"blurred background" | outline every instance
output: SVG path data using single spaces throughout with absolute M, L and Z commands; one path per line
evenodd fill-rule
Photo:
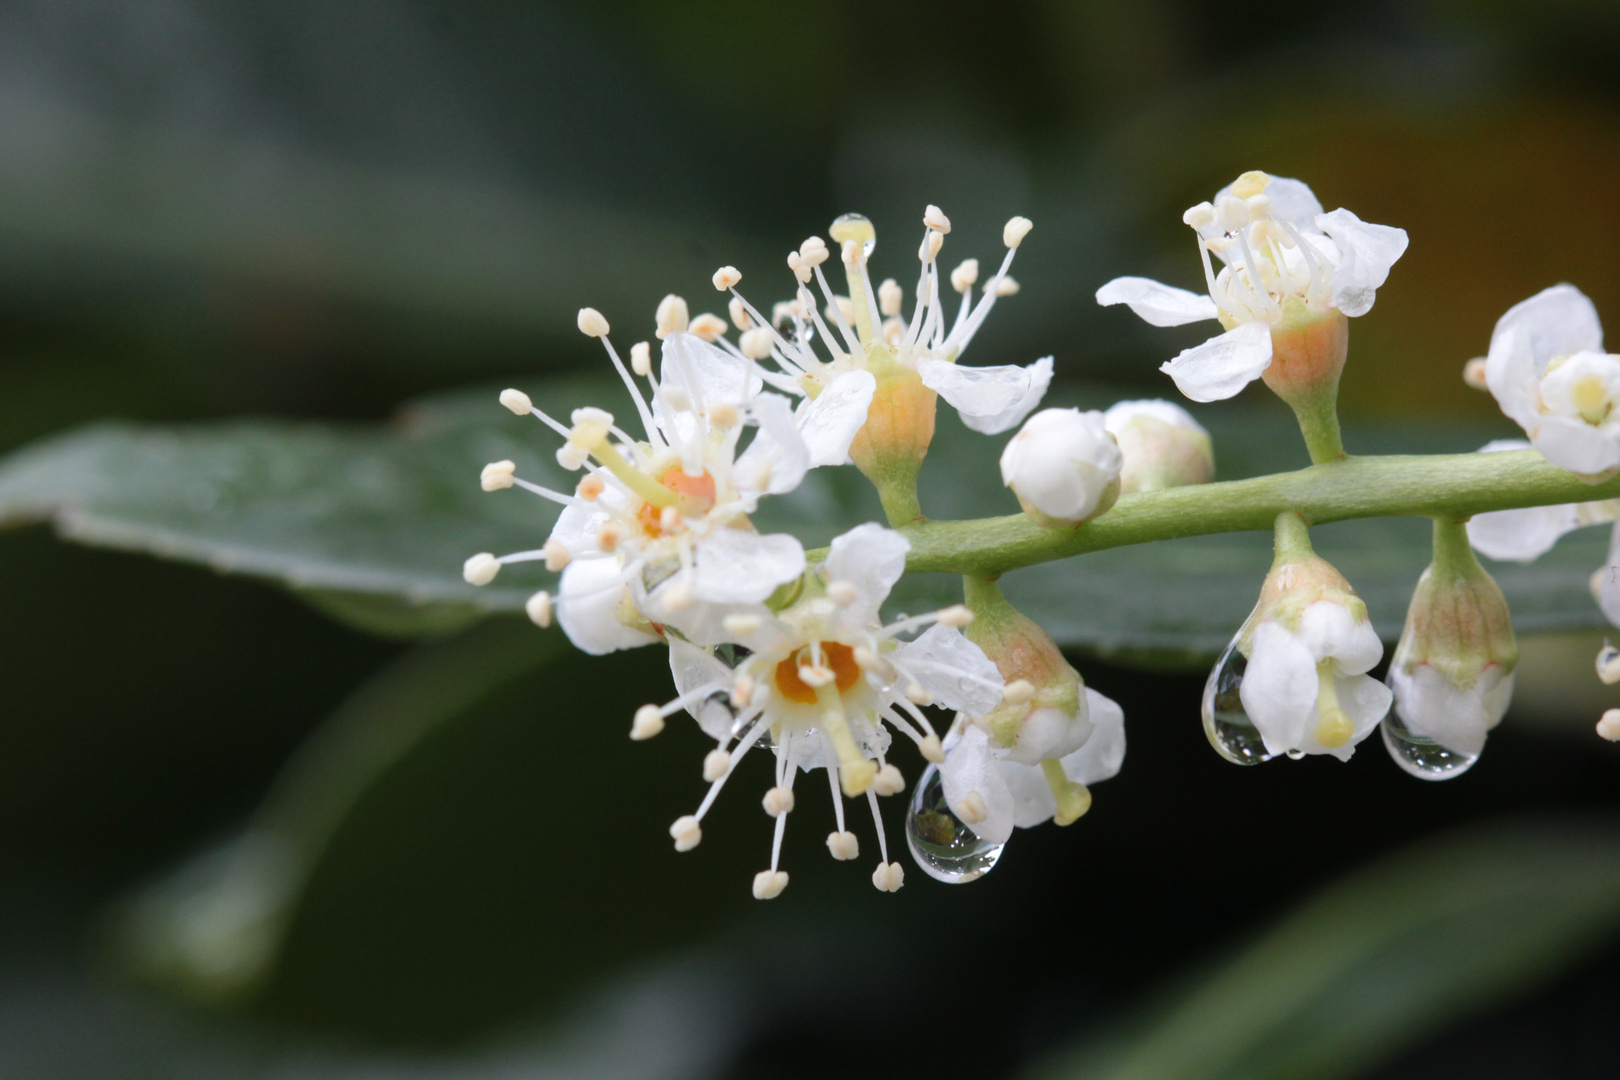
M 1406 777 L 1370 742 L 1353 761 L 1229 768 L 1199 733 L 1197 665 L 1098 647 L 1074 654 L 1087 681 L 1125 706 L 1132 749 L 1084 822 L 1019 833 L 993 876 L 948 888 L 913 870 L 895 898 L 817 857 L 819 824 L 788 837 L 793 889 L 769 906 L 746 895 L 769 836 L 746 789 L 721 802 L 703 849 L 677 861 L 664 828 L 695 799 L 702 738 L 682 729 L 647 749 L 622 738 L 633 707 L 665 692 L 659 657 L 568 658 L 549 637 L 500 618 L 408 629 L 102 533 L 60 539 L 42 512 L 1 506 L 0 791 L 0 1073 L 8 1077 L 1057 1076 L 1603 1077 L 1620 1061 L 1620 756 L 1590 733 L 1605 700 L 1589 669 L 1601 622 L 1589 603 L 1528 637 L 1518 704 L 1473 772 L 1442 785 Z M 1200 327 L 1156 331 L 1090 297 L 1120 273 L 1201 287 L 1181 212 L 1250 167 L 1308 180 L 1325 205 L 1409 230 L 1412 247 L 1353 334 L 1342 407 L 1379 446 L 1465 449 L 1518 432 L 1459 377 L 1508 305 L 1564 280 L 1620 319 L 1620 9 L 1601 0 L 1454 0 L 1358 5 L 781 0 L 340 1 L 0 1 L 0 451 L 106 418 L 166 426 L 244 416 L 375 426 L 425 394 L 601 367 L 573 312 L 595 305 L 636 341 L 666 291 L 705 301 L 714 266 L 736 264 L 755 303 L 787 295 L 784 253 L 846 209 L 865 212 L 898 277 L 927 202 L 951 215 L 956 255 L 994 256 L 1008 215 L 1037 222 L 1015 270 L 1022 287 L 973 343 L 979 365 L 1057 355 L 1058 397 L 1167 395 L 1156 365 L 1203 337 Z M 1251 389 L 1249 458 L 1257 471 L 1304 463 L 1286 418 Z M 285 852 L 265 824 L 291 821 L 308 848 Z M 1252 597 L 1265 563 L 1223 585 Z

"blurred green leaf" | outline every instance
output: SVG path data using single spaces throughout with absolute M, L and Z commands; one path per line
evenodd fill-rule
M 1452 1022 L 1519 996 L 1583 957 L 1620 924 L 1620 831 L 1611 824 L 1547 820 L 1480 827 L 1423 841 L 1331 886 L 1231 958 L 1126 1025 L 1055 1058 L 1032 1076 L 1094 1080 L 1322 1080 L 1354 1076 Z M 1203 898 L 1205 917 L 1220 917 L 1219 897 Z
M 165 428 L 99 425 L 35 445 L 0 462 L 0 523 L 51 518 L 72 539 L 273 578 L 298 590 L 335 617 L 388 636 L 430 636 L 466 625 L 483 614 L 519 611 L 527 595 L 551 580 L 537 564 L 512 566 L 490 587 L 475 589 L 461 582 L 460 565 L 470 553 L 538 548 L 556 515 L 553 507 L 516 490 L 485 495 L 475 481 L 484 462 L 510 457 L 527 479 L 567 490 L 573 479 L 555 466 L 551 433 L 496 406 L 493 388 L 424 400 L 407 408 L 392 426 L 344 426 L 252 420 Z M 1270 536 L 1250 533 L 1195 538 L 1106 551 L 1009 574 L 1006 592 L 1064 644 L 1127 660 L 1198 664 L 1221 649 L 1251 607 L 1270 560 Z M 1398 636 L 1412 588 L 1429 558 L 1430 527 L 1416 519 L 1378 519 L 1326 525 L 1317 531 L 1318 549 L 1349 577 L 1387 640 Z M 1607 554 L 1601 530 L 1570 537 L 1536 564 L 1493 566 L 1523 633 L 1602 626 L 1586 582 Z M 924 474 L 923 505 L 937 518 L 1006 513 L 1013 506 L 996 473 L 1000 441 L 972 434 L 945 408 Z M 1287 410 L 1239 401 L 1198 410 L 1214 436 L 1221 479 L 1305 465 L 1297 431 Z M 756 521 L 764 531 L 790 531 L 812 547 L 880 513 L 861 476 L 846 468 L 816 470 L 793 495 L 766 501 Z M 1491 425 L 1348 426 L 1346 443 L 1359 452 L 1472 450 L 1501 431 Z M 541 406 L 559 416 L 586 402 L 619 403 L 623 389 L 600 380 L 534 378 L 524 386 Z M 897 591 L 891 606 L 912 611 L 959 598 L 955 579 L 933 575 L 910 578 Z M 1059 386 L 1052 404 L 1106 405 L 1114 397 L 1101 387 Z

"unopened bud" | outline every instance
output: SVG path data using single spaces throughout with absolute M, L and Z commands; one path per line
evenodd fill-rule
M 1210 482 L 1215 472 L 1212 442 L 1207 432 L 1180 406 L 1160 399 L 1116 402 L 1105 414 L 1105 426 L 1119 446 L 1123 462 L 1120 477 L 1121 495 Z
M 1040 526 L 1052 528 L 1077 526 L 1109 508 L 1117 497 L 1123 460 L 1119 448 L 1106 428 L 1102 412 L 1073 409 L 1045 409 L 1030 417 L 1004 450 L 999 463 L 1003 480 L 1014 492 L 1026 513 Z

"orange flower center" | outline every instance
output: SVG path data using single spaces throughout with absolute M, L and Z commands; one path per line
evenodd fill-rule
M 685 513 L 704 513 L 714 505 L 716 492 L 714 478 L 706 471 L 697 478 L 689 475 L 677 464 L 667 470 L 659 479 L 659 483 L 677 494 L 680 498 L 679 508 Z M 644 501 L 637 511 L 638 518 L 649 535 L 658 535 L 661 531 L 661 508 Z
M 778 691 L 789 700 L 802 704 L 815 704 L 817 700 L 816 689 L 804 682 L 798 673 L 801 660 L 810 660 L 810 650 L 805 648 L 783 660 L 776 667 L 775 680 Z M 842 694 L 854 685 L 860 676 L 860 668 L 854 659 L 853 648 L 839 643 L 831 642 L 821 644 L 820 651 L 825 665 L 833 672 L 835 685 Z

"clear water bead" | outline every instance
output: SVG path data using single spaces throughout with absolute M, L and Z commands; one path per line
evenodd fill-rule
M 946 802 L 943 782 L 937 766 L 930 764 L 918 780 L 913 791 L 906 824 L 906 839 L 914 861 L 930 876 L 945 883 L 956 884 L 973 881 L 987 873 L 996 865 L 1005 845 L 985 841 L 955 815 Z
M 1381 734 L 1388 753 L 1403 770 L 1421 779 L 1434 781 L 1450 779 L 1459 775 L 1473 766 L 1480 756 L 1458 753 L 1410 730 L 1392 708 L 1381 724 Z
M 1247 715 L 1241 700 L 1240 691 L 1247 661 L 1235 642 L 1230 645 L 1212 670 L 1204 690 L 1201 711 L 1205 732 L 1211 744 L 1223 758 L 1238 765 L 1251 765 L 1266 761 L 1274 756 L 1267 751 L 1260 733 Z

